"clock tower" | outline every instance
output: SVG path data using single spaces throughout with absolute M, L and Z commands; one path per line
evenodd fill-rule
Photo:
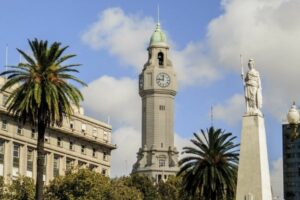
M 144 174 L 157 180 L 166 180 L 169 175 L 175 175 L 179 169 L 178 166 L 178 152 L 174 146 L 174 98 L 176 94 L 177 85 L 176 74 L 173 68 L 172 63 L 169 58 L 169 45 L 168 47 L 166 36 L 160 28 L 160 24 L 158 23 L 154 32 L 151 37 L 148 49 L 148 60 L 144 66 L 143 70 L 139 76 L 139 91 L 142 101 L 142 144 L 137 154 L 137 161 L 133 167 L 132 173 Z

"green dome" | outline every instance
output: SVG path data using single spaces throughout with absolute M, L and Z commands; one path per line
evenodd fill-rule
M 167 43 L 167 38 L 165 34 L 160 28 L 160 24 L 158 23 L 154 32 L 151 37 L 149 46 L 158 45 L 168 46 Z

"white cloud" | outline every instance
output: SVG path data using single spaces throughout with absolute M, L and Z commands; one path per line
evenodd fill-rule
M 213 61 L 204 53 L 205 47 L 200 43 L 190 42 L 185 48 L 181 50 L 171 49 L 171 58 L 174 64 L 174 68 L 177 73 L 179 84 L 182 86 L 186 86 L 198 84 L 199 85 L 208 85 L 214 81 L 219 79 L 220 76 L 216 69 Z
M 149 37 L 151 34 L 155 26 L 153 19 L 148 17 L 142 17 L 138 15 L 126 15 L 121 8 L 110 8 L 103 11 L 99 16 L 98 20 L 93 24 L 90 27 L 82 36 L 82 41 L 95 49 L 104 49 L 108 50 L 111 54 L 117 56 L 123 64 L 129 65 L 135 67 L 140 70 L 146 61 L 147 55 L 146 51 L 146 47 L 149 41 Z
M 300 15 L 300 2 L 296 0 L 233 0 L 227 0 L 222 2 L 224 10 L 223 14 L 211 21 L 208 27 L 207 40 L 208 47 L 210 50 L 210 57 L 218 62 L 220 66 L 237 72 L 240 70 L 239 65 L 239 56 L 242 52 L 245 58 L 249 58 L 253 57 L 257 62 L 257 67 L 262 77 L 264 90 L 263 94 L 265 98 L 265 108 L 269 111 L 279 120 L 281 120 L 282 113 L 286 113 L 289 106 L 292 100 L 296 100 L 300 101 L 300 97 L 296 91 L 300 89 L 297 83 L 300 75 L 299 65 L 300 39 L 300 24 L 296 22 Z
M 138 95 L 138 86 L 137 80 L 128 78 L 126 77 L 118 79 L 108 76 L 103 76 L 98 79 L 90 83 L 87 87 L 82 89 L 82 92 L 85 98 L 83 105 L 87 112 L 91 115 L 99 119 L 106 119 L 109 115 L 114 125 L 128 125 L 136 127 L 140 127 L 141 111 L 141 101 Z
M 274 197 L 278 197 L 278 199 L 283 199 L 283 164 L 282 157 L 280 157 L 280 158 L 272 162 L 272 169 L 270 174 L 271 178 L 271 182 L 273 194 Z
M 189 138 L 185 138 L 175 133 L 174 138 L 174 144 L 177 149 L 179 153 L 179 158 L 183 157 L 182 156 L 181 152 L 183 151 L 183 147 L 192 146 L 192 143 L 191 143 Z
M 128 65 L 134 67 L 139 72 L 141 71 L 144 64 L 147 60 L 147 53 L 146 49 L 149 43 L 150 37 L 155 28 L 155 24 L 153 18 L 140 16 L 140 15 L 125 14 L 121 8 L 110 8 L 103 11 L 96 22 L 87 29 L 82 36 L 82 41 L 86 44 L 95 49 L 105 49 L 113 55 L 117 57 L 123 65 Z M 181 85 L 202 84 L 207 84 L 214 80 L 218 79 L 219 77 L 217 72 L 213 66 L 213 62 L 204 54 L 205 49 L 201 43 L 195 43 L 191 42 L 186 47 L 181 50 L 178 50 L 171 47 L 171 55 L 178 78 Z M 168 40 L 170 44 L 174 43 L 170 40 Z
M 282 113 L 286 113 L 290 103 L 294 100 L 300 102 L 300 97 L 296 91 L 299 91 L 300 87 L 297 83 L 300 76 L 298 53 L 300 50 L 300 24 L 296 22 L 300 15 L 300 2 L 296 0 L 222 0 L 223 13 L 211 21 L 208 26 L 206 38 L 197 42 L 191 42 L 180 50 L 171 47 L 171 56 L 181 85 L 191 85 L 195 84 L 204 85 L 219 79 L 222 75 L 224 70 L 239 72 L 239 56 L 242 52 L 245 58 L 254 58 L 257 63 L 257 68 L 260 72 L 263 82 L 264 108 L 280 121 L 282 117 Z M 155 27 L 154 20 L 150 17 L 146 17 L 136 14 L 135 15 L 124 13 L 122 9 L 118 8 L 110 8 L 102 12 L 97 21 L 88 28 L 82 36 L 82 41 L 96 49 L 103 48 L 118 58 L 123 64 L 132 66 L 140 72 L 143 65 L 146 61 L 146 49 L 151 33 Z M 171 41 L 171 44 L 176 43 Z
M 126 126 L 120 128 L 113 132 L 113 142 L 117 144 L 117 149 L 113 151 L 112 152 L 111 173 L 111 177 L 126 175 L 130 174 L 132 169 L 133 164 L 136 162 L 136 154 L 141 145 L 141 132 L 135 128 L 130 126 Z
M 215 107 L 214 105 L 214 115 L 215 119 L 224 121 L 230 125 L 232 125 L 240 121 L 243 114 L 243 110 L 245 110 L 244 105 L 244 96 L 240 94 L 235 94 L 230 98 L 225 101 L 225 103 L 219 104 L 218 103 Z

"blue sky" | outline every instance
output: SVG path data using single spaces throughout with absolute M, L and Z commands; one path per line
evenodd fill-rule
M 28 50 L 27 39 L 37 38 L 52 41 L 58 41 L 70 46 L 68 52 L 79 55 L 72 61 L 82 64 L 79 77 L 90 85 L 82 90 L 87 100 L 83 104 L 87 114 L 104 121 L 110 115 L 113 128 L 113 138 L 120 148 L 113 153 L 112 175 L 128 174 L 135 159 L 135 153 L 140 144 L 140 100 L 138 96 L 138 89 L 137 77 L 146 61 L 146 48 L 150 37 L 155 27 L 158 3 L 160 7 L 160 21 L 168 36 L 171 47 L 172 60 L 179 77 L 179 87 L 175 105 L 176 110 L 175 127 L 177 144 L 181 147 L 187 144 L 192 133 L 211 126 L 210 107 L 214 106 L 214 126 L 231 132 L 239 138 L 241 126 L 241 120 L 244 109 L 243 91 L 240 75 L 239 54 L 244 54 L 244 67 L 248 58 L 255 59 L 262 78 L 264 102 L 263 110 L 265 117 L 270 165 L 274 177 L 279 177 L 273 187 L 276 192 L 281 193 L 280 177 L 282 153 L 281 123 L 292 101 L 300 99 L 295 91 L 299 91 L 299 87 L 296 83 L 300 74 L 298 67 L 298 61 L 300 25 L 294 22 L 300 17 L 298 12 L 300 5 L 296 0 L 226 0 L 222 1 L 212 0 L 197 1 L 199 0 L 182 1 L 166 0 L 162 1 L 120 0 L 98 1 L 73 1 L 69 0 L 53 1 L 40 1 L 36 0 L 20 1 L 13 0 L 1 2 L 0 13 L 0 53 L 0 62 L 5 63 L 5 45 L 9 45 L 9 64 L 17 64 L 19 56 L 14 48 Z

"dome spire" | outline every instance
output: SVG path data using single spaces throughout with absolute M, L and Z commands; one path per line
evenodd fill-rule
M 159 17 L 160 12 L 159 7 L 159 3 L 157 6 L 157 24 L 160 24 L 160 18 L 159 20 L 160 15 Z
M 155 45 L 161 46 L 168 47 L 167 40 L 165 33 L 161 30 L 160 23 L 160 12 L 159 5 L 157 5 L 157 22 L 155 30 L 151 37 L 150 41 L 149 46 L 150 47 L 154 45 L 157 46 Z

